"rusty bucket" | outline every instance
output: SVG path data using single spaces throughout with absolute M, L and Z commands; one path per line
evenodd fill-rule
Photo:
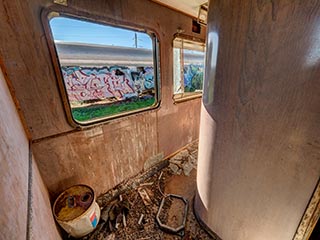
M 98 205 L 95 200 L 95 195 L 93 189 L 89 186 L 80 184 L 70 187 L 60 194 L 54 203 L 53 208 L 53 213 L 56 220 L 59 224 L 67 233 L 76 238 L 82 237 L 94 230 L 98 223 L 100 216 L 100 209 Z

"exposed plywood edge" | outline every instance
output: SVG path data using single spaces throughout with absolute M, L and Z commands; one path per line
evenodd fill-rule
M 169 5 L 162 2 L 160 2 L 157 0 L 149 0 L 155 3 L 163 6 L 170 9 L 182 14 L 183 14 L 193 19 L 195 19 L 198 17 L 191 14 L 185 12 L 177 8 L 175 8 Z
M 309 203 L 295 235 L 293 239 L 294 240 L 308 240 L 320 216 L 320 180 L 319 178 L 317 186 Z

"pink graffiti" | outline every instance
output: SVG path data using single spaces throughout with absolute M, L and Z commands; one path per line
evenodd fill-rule
M 134 85 L 132 81 L 126 72 L 121 72 L 121 75 L 115 75 L 116 71 L 109 72 L 106 68 L 85 68 L 85 72 L 82 68 L 76 67 L 71 67 L 67 68 L 63 68 L 62 71 L 68 96 L 70 101 L 101 100 L 108 98 L 115 98 L 118 100 L 126 99 L 126 95 L 131 95 L 135 94 Z

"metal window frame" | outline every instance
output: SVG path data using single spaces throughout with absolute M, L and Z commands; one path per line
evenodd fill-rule
M 54 6 L 42 11 L 41 16 L 43 26 L 47 42 L 50 52 L 52 62 L 55 72 L 56 78 L 64 108 L 67 121 L 73 127 L 81 129 L 106 123 L 113 120 L 152 110 L 156 110 L 160 107 L 161 101 L 161 90 L 160 67 L 160 49 L 159 34 L 153 29 L 147 29 L 139 25 L 121 21 L 117 21 L 103 17 L 90 14 L 84 12 L 74 11 L 72 9 L 62 6 Z M 61 66 L 51 29 L 49 21 L 55 17 L 64 17 L 109 26 L 134 31 L 142 32 L 148 34 L 152 41 L 154 77 L 155 85 L 155 103 L 151 106 L 117 114 L 81 122 L 75 120 L 72 114 L 72 109 L 69 100 L 67 91 L 62 73 Z

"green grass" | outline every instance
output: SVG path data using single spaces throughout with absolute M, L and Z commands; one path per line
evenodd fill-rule
M 112 104 L 100 106 L 98 105 L 86 107 L 76 108 L 72 108 L 72 115 L 74 119 L 78 122 L 84 122 L 90 120 L 98 119 L 99 118 L 106 117 L 118 114 L 144 108 L 151 106 L 155 103 L 155 98 L 151 98 L 147 99 L 139 99 L 135 101 L 125 102 L 120 102 Z

